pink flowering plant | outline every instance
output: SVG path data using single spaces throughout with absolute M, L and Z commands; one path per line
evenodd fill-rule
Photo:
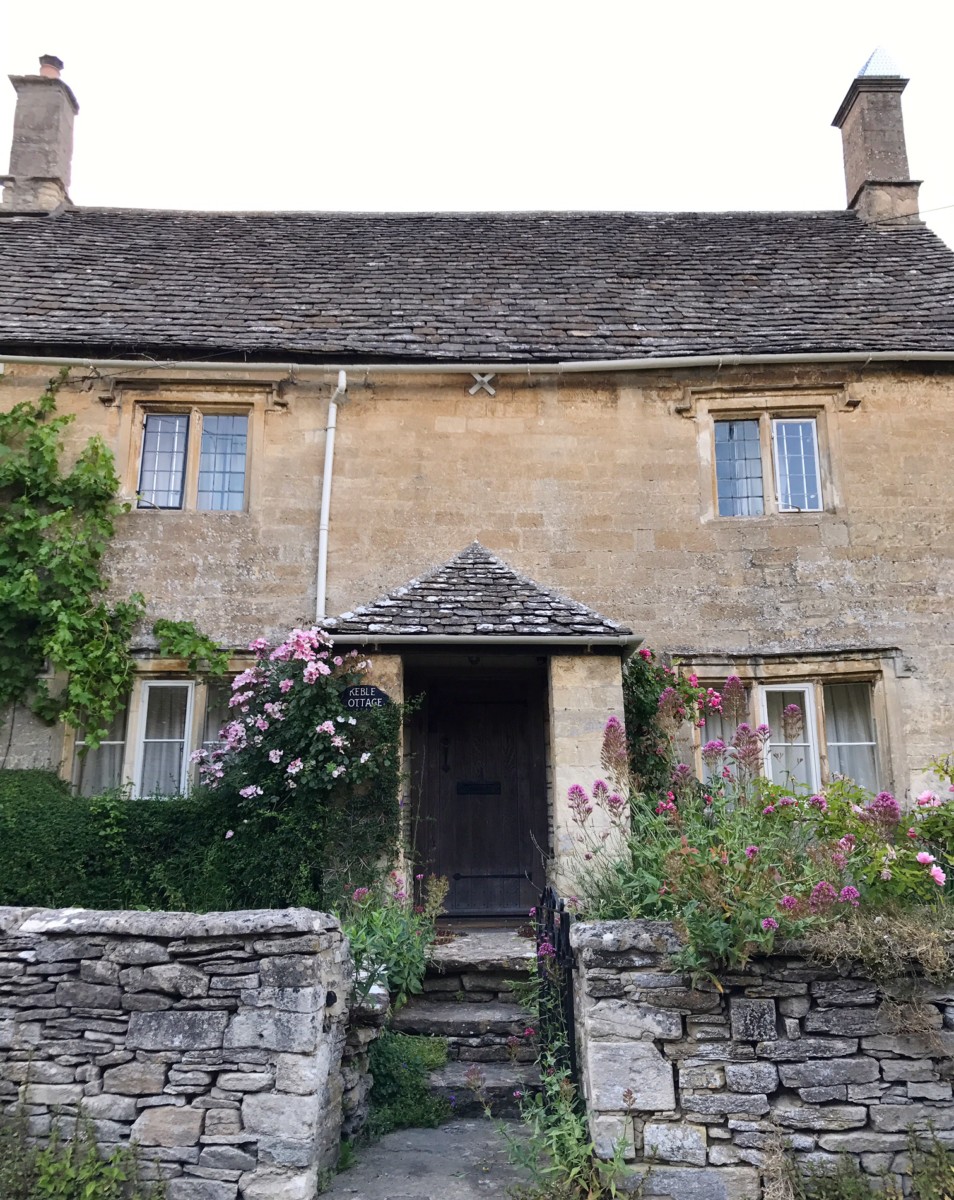
M 686 725 L 704 721 L 707 705 L 717 694 L 700 686 L 695 675 L 680 672 L 678 661 L 666 663 L 649 647 L 642 647 L 628 663 L 624 677 L 624 702 L 625 724 L 630 733 L 628 745 L 629 774 L 639 790 L 654 791 L 663 788 L 676 761 L 676 740 Z
M 609 780 L 571 788 L 568 801 L 577 852 L 577 886 L 584 915 L 593 918 L 647 917 L 672 920 L 683 936 L 682 966 L 703 971 L 742 965 L 754 954 L 769 952 L 777 938 L 795 939 L 813 927 L 849 918 L 858 910 L 943 903 L 954 858 L 954 792 L 924 793 L 906 814 L 891 793 L 871 794 L 847 780 L 837 779 L 818 792 L 770 781 L 765 774 L 765 757 L 772 734 L 768 727 L 747 724 L 742 682 L 730 676 L 723 688 L 697 695 L 696 706 L 684 705 L 683 721 L 699 721 L 709 706 L 738 723 L 730 739 L 702 741 L 705 781 L 686 763 L 674 763 L 660 786 L 648 790 L 632 769 L 632 745 L 617 718 L 610 718 L 604 733 L 603 766 Z M 797 743 L 801 733 L 801 714 L 793 704 L 783 715 L 782 739 Z
M 221 814 L 222 834 L 218 853 L 228 855 L 229 907 L 303 905 L 331 908 L 344 891 L 373 883 L 382 865 L 395 857 L 400 827 L 398 737 L 402 707 L 391 705 L 355 714 L 347 709 L 341 694 L 346 687 L 365 681 L 370 664 L 354 650 L 339 655 L 323 630 L 294 629 L 284 641 L 272 647 L 263 637 L 250 644 L 255 662 L 233 680 L 229 720 L 220 733 L 221 744 L 195 753 L 203 792 Z M 269 869 L 263 872 L 263 845 L 269 846 Z
M 343 925 L 349 940 L 356 973 L 356 992 L 359 997 L 367 996 L 373 987 L 380 985 L 388 990 L 395 1008 L 402 1006 L 410 996 L 421 992 L 428 951 L 437 934 L 437 920 L 442 912 L 449 886 L 445 878 L 420 874 L 412 881 L 400 870 L 394 870 L 372 887 L 358 887 L 346 897 L 343 906 Z M 416 890 L 423 903 L 413 903 Z

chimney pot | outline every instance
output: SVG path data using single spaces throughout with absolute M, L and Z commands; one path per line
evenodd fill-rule
M 60 74 L 64 66 L 63 61 L 55 55 L 44 55 L 39 58 L 40 68 L 40 75 L 45 78 L 56 79 L 60 79 Z
M 832 122 L 842 133 L 848 207 L 867 221 L 917 219 L 919 181 L 911 181 L 905 143 L 901 105 L 901 95 L 908 82 L 900 73 L 886 53 L 879 49 L 870 56 L 853 81 Z

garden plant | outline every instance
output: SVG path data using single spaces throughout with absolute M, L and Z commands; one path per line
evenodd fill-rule
M 874 969 L 896 975 L 917 969 L 938 980 L 954 972 L 944 933 L 952 928 L 950 875 L 954 862 L 954 771 L 950 757 L 932 764 L 939 781 L 936 790 L 924 790 L 906 810 L 889 791 L 873 795 L 846 778 L 835 778 L 819 791 L 767 778 L 764 765 L 772 730 L 745 722 L 745 690 L 738 677 L 729 677 L 721 691 L 703 688 L 645 650 L 630 671 L 640 682 L 627 684 L 641 699 L 656 686 L 656 712 L 628 741 L 619 720 L 611 717 L 604 731 L 603 764 L 609 780 L 571 788 L 569 799 L 577 839 L 579 910 L 589 918 L 654 918 L 672 920 L 685 941 L 678 965 L 708 974 L 744 964 L 752 955 L 769 953 L 778 939 L 799 939 L 832 962 L 854 950 L 864 960 L 866 939 L 850 932 L 877 918 L 897 953 L 886 962 L 882 935 Z M 680 736 L 688 725 L 704 730 L 708 712 L 717 712 L 735 728 L 729 741 L 701 738 L 705 780 L 675 758 Z M 795 743 L 801 734 L 802 713 L 793 704 L 784 711 L 783 739 Z M 640 785 L 650 776 L 659 778 L 663 761 L 668 764 L 663 783 L 652 790 Z M 648 745 L 653 772 L 645 770 Z M 912 925 L 924 935 L 911 940 Z M 892 940 L 892 920 L 900 932 Z

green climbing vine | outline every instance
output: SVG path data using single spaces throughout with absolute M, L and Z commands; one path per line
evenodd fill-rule
M 221 676 L 227 673 L 229 664 L 229 653 L 218 646 L 216 642 L 200 632 L 191 621 L 174 621 L 166 619 L 158 619 L 153 626 L 153 634 L 157 638 L 160 652 L 165 655 L 185 660 L 191 672 L 203 670 L 211 676 Z
M 115 532 L 115 521 L 129 506 L 116 499 L 119 483 L 112 454 L 99 436 L 90 437 L 70 469 L 63 470 L 63 433 L 74 417 L 56 412 L 56 397 L 69 375 L 64 368 L 36 401 L 23 401 L 0 415 L 0 711 L 21 702 L 46 721 L 59 720 L 84 731 L 87 747 L 97 747 L 129 693 L 134 669 L 130 648 L 131 636 L 146 607 L 139 592 L 110 604 L 101 562 Z M 185 657 L 194 671 L 203 659 L 214 673 L 224 671 L 228 657 L 189 622 L 160 621 L 153 629 L 164 652 Z M 49 676 L 67 680 L 59 690 L 50 690 Z

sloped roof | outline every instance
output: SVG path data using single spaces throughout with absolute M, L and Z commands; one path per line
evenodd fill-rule
M 496 635 L 554 640 L 582 636 L 618 640 L 633 633 L 630 629 L 604 617 L 585 606 L 554 593 L 519 574 L 476 541 L 441 567 L 392 591 L 368 605 L 322 622 L 334 636 L 405 636 L 409 639 L 436 634 L 465 636 L 469 638 Z
M 922 225 L 867 224 L 852 212 L 700 213 L 510 213 L 466 214 L 214 213 L 73 208 L 54 215 L 0 215 L 0 351 L 107 357 L 249 358 L 340 362 L 440 360 L 555 361 L 756 353 L 954 350 L 954 253 Z

